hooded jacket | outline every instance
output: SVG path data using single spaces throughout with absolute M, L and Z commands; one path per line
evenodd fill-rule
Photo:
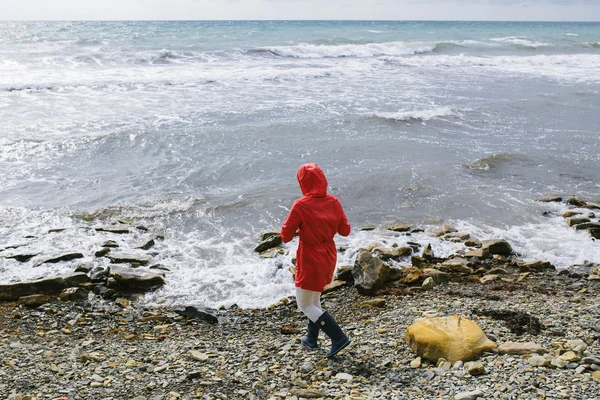
M 327 193 L 327 181 L 323 172 L 316 164 L 304 164 L 298 170 L 297 177 L 303 196 L 294 202 L 280 233 L 282 240 L 286 243 L 292 240 L 298 231 L 299 237 L 299 244 L 296 256 L 296 269 L 295 286 L 307 290 L 322 292 L 325 286 L 331 282 L 337 261 L 337 250 L 333 238 L 337 232 L 343 236 L 349 236 L 351 229 L 339 199 Z

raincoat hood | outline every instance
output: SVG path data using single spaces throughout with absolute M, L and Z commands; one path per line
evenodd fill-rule
M 297 173 L 297 178 L 301 189 L 304 196 L 315 197 L 322 197 L 326 196 L 328 184 L 325 175 L 318 165 L 311 163 L 309 164 L 305 164 L 300 167 Z

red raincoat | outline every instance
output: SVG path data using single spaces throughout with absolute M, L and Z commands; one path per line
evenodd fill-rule
M 299 233 L 299 244 L 296 256 L 296 269 L 295 286 L 307 290 L 323 292 L 324 287 L 332 281 L 337 259 L 337 250 L 333 238 L 337 232 L 343 236 L 349 236 L 351 229 L 339 199 L 326 193 L 328 184 L 323 171 L 315 164 L 304 164 L 298 169 L 297 178 L 301 189 L 304 196 L 294 202 L 280 233 L 282 240 L 286 243 L 292 240 L 297 232 Z

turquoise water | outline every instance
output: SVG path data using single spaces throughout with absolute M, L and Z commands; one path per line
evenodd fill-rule
M 260 22 L 0 22 L 0 246 L 22 241 L 24 236 L 37 236 L 29 245 L 34 250 L 80 247 L 91 251 L 99 239 L 68 230 L 50 238 L 43 234 L 48 228 L 81 224 L 81 213 L 99 213 L 105 220 L 128 217 L 168 234 L 157 260 L 172 269 L 167 287 L 156 296 L 210 304 L 264 305 L 292 291 L 286 266 L 292 256 L 262 261 L 251 252 L 259 232 L 279 227 L 292 201 L 299 195 L 294 171 L 304 162 L 318 162 L 328 175 L 332 193 L 340 197 L 354 226 L 399 220 L 427 226 L 449 221 L 480 237 L 504 237 L 512 241 L 524 257 L 546 259 L 562 267 L 585 261 L 600 261 L 598 245 L 566 228 L 561 218 L 543 217 L 544 207 L 531 200 L 542 194 L 553 193 L 599 199 L 600 23 L 268 21 Z M 0 282 L 56 272 L 33 268 L 34 260 L 24 268 L 15 261 L 0 258 Z M 353 262 L 353 250 L 370 240 L 384 240 L 386 235 L 376 231 L 372 237 L 360 232 L 347 239 L 351 250 L 340 256 L 340 264 Z M 442 242 L 438 251 L 451 251 Z

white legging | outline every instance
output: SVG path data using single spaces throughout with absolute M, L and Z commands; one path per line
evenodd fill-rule
M 321 293 L 319 292 L 307 290 L 296 287 L 296 298 L 298 307 L 312 322 L 316 322 L 320 318 L 324 311 L 321 309 L 320 300 Z

